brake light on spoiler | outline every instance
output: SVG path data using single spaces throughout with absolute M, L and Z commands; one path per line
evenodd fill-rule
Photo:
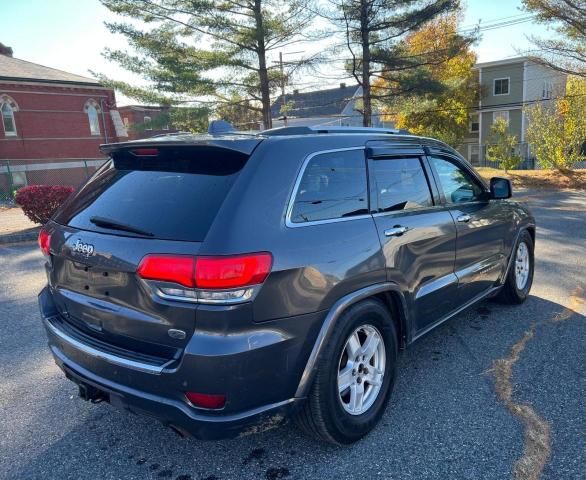
M 203 303 L 234 303 L 248 300 L 252 296 L 254 287 L 262 284 L 270 273 L 272 265 L 272 256 L 268 251 L 248 254 L 228 256 L 194 256 L 159 254 L 148 254 L 141 260 L 136 273 L 143 279 L 158 282 L 171 282 L 178 287 L 158 284 L 156 287 L 163 297 L 191 301 L 199 301 Z

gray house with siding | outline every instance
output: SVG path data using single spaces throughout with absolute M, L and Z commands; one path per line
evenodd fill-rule
M 502 118 L 508 121 L 510 130 L 518 139 L 518 152 L 524 160 L 522 165 L 532 169 L 533 165 L 530 145 L 526 143 L 527 119 L 523 111 L 524 105 L 540 102 L 549 102 L 554 98 L 565 93 L 566 75 L 533 62 L 525 56 L 498 61 L 481 63 L 474 66 L 478 73 L 478 80 L 481 86 L 481 93 L 477 111 L 471 115 L 469 134 L 459 150 L 473 165 L 486 165 L 486 145 L 490 143 L 490 129 L 495 120 Z
M 287 126 L 362 126 L 363 121 L 360 106 L 362 95 L 362 87 L 355 85 L 348 85 L 342 83 L 336 88 L 304 92 L 296 90 L 283 96 L 279 96 L 271 106 L 271 112 L 273 127 L 280 127 L 285 125 L 285 115 Z M 371 121 L 373 127 L 391 126 L 382 122 L 379 115 L 374 110 Z

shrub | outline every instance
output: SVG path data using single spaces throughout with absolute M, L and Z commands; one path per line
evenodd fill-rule
M 521 161 L 521 157 L 514 151 L 517 144 L 517 137 L 509 133 L 509 125 L 507 121 L 503 119 L 498 119 L 491 126 L 490 144 L 487 145 L 486 154 L 487 159 L 491 161 L 498 162 L 500 168 L 506 172 L 517 167 Z
M 15 201 L 22 209 L 25 215 L 32 221 L 39 224 L 46 224 L 57 209 L 69 196 L 74 190 L 72 186 L 49 185 L 33 185 L 22 187 L 16 192 Z

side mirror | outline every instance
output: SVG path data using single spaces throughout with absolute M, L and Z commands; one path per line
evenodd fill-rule
M 492 199 L 509 199 L 512 195 L 512 185 L 509 179 L 498 177 L 493 177 L 490 181 L 490 191 Z

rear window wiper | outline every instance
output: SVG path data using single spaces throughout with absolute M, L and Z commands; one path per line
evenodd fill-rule
M 137 234 L 143 236 L 153 237 L 155 235 L 153 233 L 122 223 L 118 222 L 114 220 L 102 217 L 97 216 L 93 216 L 89 218 L 90 222 L 99 227 L 105 228 L 113 230 L 117 230 L 124 231 Z

